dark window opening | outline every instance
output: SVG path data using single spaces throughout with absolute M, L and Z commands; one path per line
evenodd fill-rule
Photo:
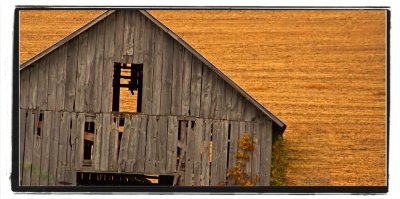
M 41 136 L 41 131 L 43 123 L 43 113 L 39 113 L 39 114 L 36 130 L 36 134 L 37 136 Z
M 90 166 L 91 164 L 91 160 L 93 160 L 94 141 L 94 137 L 95 125 L 94 121 L 86 121 L 84 127 L 84 166 Z
M 173 185 L 173 181 L 174 177 L 173 175 L 156 175 L 134 174 L 112 173 L 77 172 L 77 186 L 100 185 L 119 185 L 117 186 L 124 185 L 156 185 L 154 186 L 161 185 Z
M 113 90 L 112 111 L 117 112 L 141 112 L 142 97 L 143 77 L 143 64 L 134 64 L 114 63 L 113 86 Z M 126 89 L 121 89 L 122 88 L 128 88 Z M 137 92 L 135 95 L 135 90 Z

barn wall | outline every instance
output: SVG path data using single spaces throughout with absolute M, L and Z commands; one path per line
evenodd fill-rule
M 269 185 L 271 143 L 272 121 L 262 120 L 255 122 L 203 119 L 193 117 L 161 116 L 152 116 L 139 114 L 117 114 L 103 113 L 91 114 L 72 112 L 44 111 L 20 109 L 21 145 L 20 157 L 21 169 L 21 185 L 74 185 L 75 176 L 73 171 L 111 171 L 118 172 L 179 175 L 178 185 L 219 185 L 227 180 L 226 172 L 236 164 L 236 153 L 239 147 L 240 137 L 247 132 L 254 139 L 259 140 L 247 164 L 246 171 L 252 175 L 260 176 L 260 185 Z M 91 122 L 95 122 L 93 159 L 89 165 L 84 163 L 83 150 L 85 122 Z M 118 137 L 120 131 L 123 136 Z
M 20 80 L 21 173 L 22 185 L 70 185 L 76 177 L 71 171 L 114 171 L 144 173 L 163 173 L 181 176 L 178 183 L 182 185 L 217 185 L 226 180 L 226 171 L 234 165 L 240 136 L 246 132 L 259 141 L 247 167 L 249 174 L 260 175 L 260 185 L 269 185 L 270 172 L 272 123 L 252 104 L 198 59 L 161 29 L 137 11 L 117 11 L 81 34 L 21 71 Z M 113 62 L 132 63 L 143 63 L 144 68 L 143 81 L 142 114 L 111 114 Z M 84 124 L 89 120 L 95 121 L 96 126 L 92 167 L 86 168 L 83 163 Z M 179 127 L 182 131 L 181 140 L 177 138 L 179 119 L 186 121 L 189 125 Z M 116 121 L 124 117 L 124 126 L 119 127 Z M 177 159 L 184 162 L 185 168 L 177 167 Z M 121 141 L 118 136 L 119 131 L 123 131 Z

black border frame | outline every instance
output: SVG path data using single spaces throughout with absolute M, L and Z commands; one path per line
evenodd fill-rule
M 388 192 L 389 180 L 389 156 L 390 92 L 390 42 L 391 14 L 390 7 L 328 7 L 292 7 L 288 6 L 274 7 L 252 6 L 232 6 L 228 7 L 208 6 L 177 6 L 173 7 L 169 6 L 104 6 L 16 6 L 14 13 L 13 50 L 12 87 L 12 167 L 10 179 L 11 179 L 11 190 L 15 192 L 83 192 L 108 193 L 116 192 L 151 193 L 155 194 L 168 192 L 193 193 L 193 192 L 207 194 L 207 193 L 220 194 L 248 193 L 257 194 L 287 193 L 304 194 L 324 193 L 327 194 L 337 193 L 358 194 L 383 194 Z M 88 186 L 66 187 L 34 186 L 20 186 L 19 181 L 19 84 L 19 10 L 109 10 L 111 9 L 135 9 L 158 10 L 200 10 L 204 9 L 213 10 L 385 10 L 387 14 L 387 23 L 386 30 L 387 36 L 386 45 L 387 47 L 386 58 L 386 143 L 386 186 L 268 186 L 245 187 L 239 186 L 220 186 L 194 187 L 150 186 Z

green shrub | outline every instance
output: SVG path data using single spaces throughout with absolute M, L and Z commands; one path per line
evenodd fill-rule
M 283 138 L 284 137 L 280 136 L 274 141 L 272 148 L 271 167 L 271 186 L 285 186 L 287 182 L 287 178 L 286 176 L 288 161 L 287 163 L 288 157 L 288 151 L 286 147 L 283 142 Z

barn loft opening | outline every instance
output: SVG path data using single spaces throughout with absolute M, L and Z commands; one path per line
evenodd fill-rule
M 173 181 L 174 177 L 173 175 L 155 175 L 137 174 L 115 173 L 110 173 L 88 172 L 77 172 L 76 176 L 78 186 L 109 185 L 116 185 L 120 186 L 127 185 L 131 186 L 136 185 L 173 185 Z
M 112 107 L 112 111 L 117 112 L 141 112 L 142 99 L 143 77 L 143 64 L 114 63 L 113 84 L 113 92 Z

